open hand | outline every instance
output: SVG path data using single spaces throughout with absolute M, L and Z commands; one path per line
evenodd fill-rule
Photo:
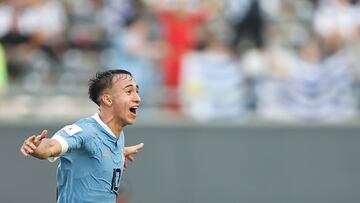
M 20 149 L 21 153 L 25 156 L 29 156 L 30 154 L 34 153 L 34 152 L 40 144 L 43 139 L 47 137 L 48 133 L 48 131 L 47 130 L 43 130 L 40 135 L 33 135 L 26 139 Z

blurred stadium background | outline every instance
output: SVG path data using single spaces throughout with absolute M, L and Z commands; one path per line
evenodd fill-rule
M 360 2 L 355 0 L 105 0 L 0 0 L 0 123 L 1 145 L 0 202 L 55 202 L 55 164 L 21 157 L 19 148 L 24 138 L 47 128 L 51 133 L 81 117 L 92 115 L 98 108 L 87 99 L 87 81 L 96 71 L 123 67 L 133 73 L 139 84 L 143 103 L 137 125 L 126 128 L 128 144 L 145 143 L 145 148 L 126 175 L 125 182 L 134 203 L 153 202 L 159 203 L 266 202 L 270 203 L 337 202 L 360 202 L 360 165 L 358 160 L 360 135 L 359 115 L 360 85 Z

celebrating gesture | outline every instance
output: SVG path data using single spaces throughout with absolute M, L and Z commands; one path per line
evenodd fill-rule
M 126 159 L 130 161 L 134 161 L 134 156 L 144 147 L 143 143 L 128 147 L 125 147 L 125 135 L 123 131 L 124 127 L 134 123 L 141 100 L 138 93 L 139 89 L 137 84 L 130 73 L 124 70 L 112 70 L 98 73 L 89 83 L 89 98 L 99 106 L 99 112 L 92 116 L 78 120 L 74 124 L 65 126 L 57 132 L 50 138 L 48 138 L 48 131 L 44 130 L 38 135 L 32 135 L 25 140 L 20 150 L 24 156 L 31 156 L 41 159 L 48 159 L 52 161 L 60 157 L 60 163 L 57 172 L 58 203 L 85 202 L 89 203 L 93 202 L 114 203 L 119 190 L 121 179 L 126 168 Z

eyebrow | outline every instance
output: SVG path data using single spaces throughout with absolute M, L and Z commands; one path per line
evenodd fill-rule
M 125 89 L 129 87 L 130 87 L 134 86 L 131 84 L 126 85 L 123 89 Z M 136 85 L 136 88 L 139 89 L 139 87 L 140 86 Z

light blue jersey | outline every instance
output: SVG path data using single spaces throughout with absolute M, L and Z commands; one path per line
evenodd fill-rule
M 124 146 L 124 135 L 122 132 L 118 140 L 107 126 L 102 122 L 97 113 L 93 117 L 85 118 L 78 121 L 72 125 L 67 126 L 57 132 L 52 139 L 59 141 L 62 147 L 62 152 L 60 158 L 60 163 L 58 167 L 57 173 L 58 203 L 115 203 L 117 193 L 120 186 L 120 182 L 124 166 L 124 158 L 123 154 Z

